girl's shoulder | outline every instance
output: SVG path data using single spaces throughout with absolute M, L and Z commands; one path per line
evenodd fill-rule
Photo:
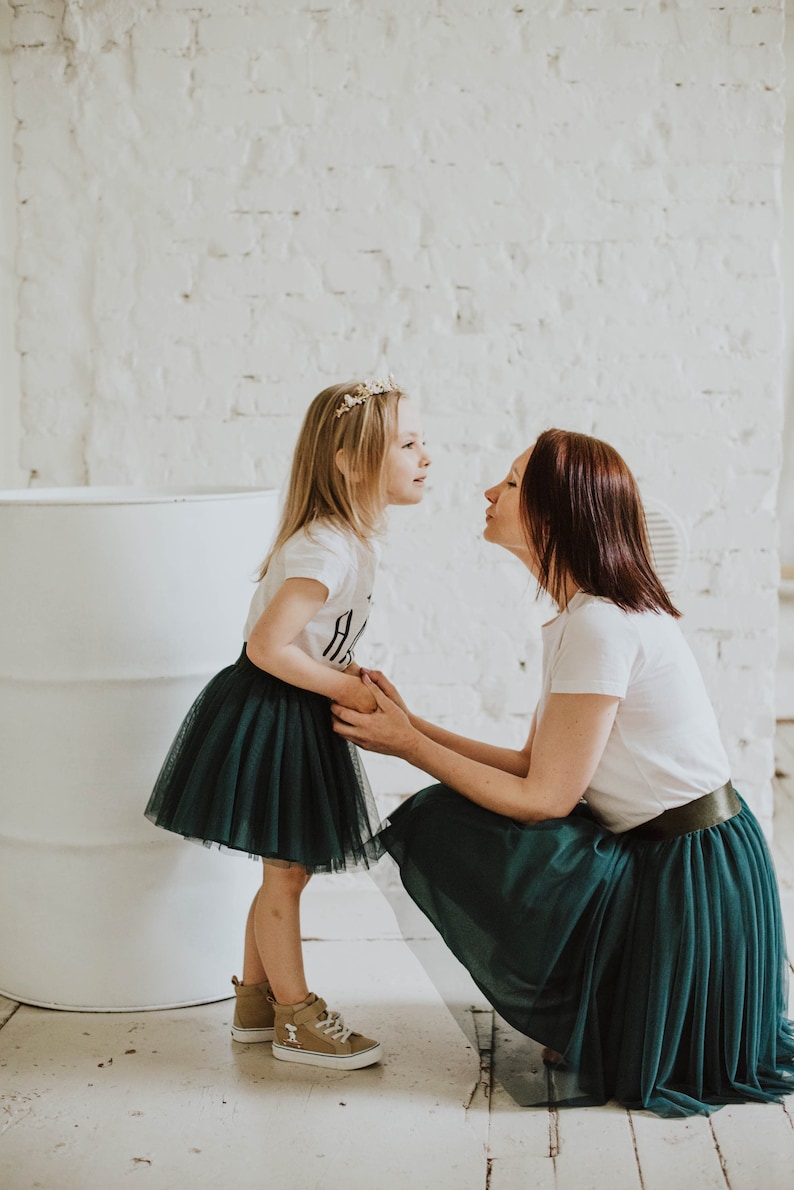
M 326 518 L 317 518 L 301 526 L 286 541 L 283 548 L 298 546 L 305 544 L 325 547 L 346 542 L 349 536 L 341 526 Z
M 348 564 L 355 564 L 372 552 L 372 548 L 368 543 L 361 541 L 348 527 L 326 518 L 318 518 L 301 527 L 286 541 L 279 552 L 286 558 L 329 555 Z

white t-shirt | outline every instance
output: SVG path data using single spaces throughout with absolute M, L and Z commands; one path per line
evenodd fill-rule
M 543 681 L 538 713 L 539 717 L 550 693 L 599 693 L 621 698 L 608 742 L 585 796 L 597 819 L 612 832 L 621 833 L 664 812 L 719 788 L 729 779 L 730 766 L 700 671 L 676 621 L 667 614 L 624 612 L 610 601 L 578 592 L 563 612 L 543 628 Z
M 328 598 L 317 614 L 293 642 L 317 662 L 337 670 L 344 670 L 353 660 L 353 650 L 367 623 L 379 553 L 376 544 L 367 545 L 327 521 L 317 521 L 294 534 L 272 558 L 267 571 L 254 592 L 244 630 L 244 639 L 248 640 L 257 620 L 281 586 L 288 578 L 308 578 L 317 580 L 328 589 Z

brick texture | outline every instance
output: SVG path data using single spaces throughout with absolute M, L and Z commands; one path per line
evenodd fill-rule
M 783 143 L 782 2 L 557 0 L 329 0 L 316 8 L 279 0 L 16 1 L 13 62 L 17 131 L 23 463 L 42 483 L 281 484 L 303 408 L 331 380 L 392 369 L 422 404 L 436 466 L 423 508 L 394 515 L 366 658 L 390 670 L 416 708 L 461 730 L 504 741 L 521 739 L 537 690 L 539 609 L 519 568 L 480 542 L 484 489 L 539 429 L 555 424 L 604 436 L 624 452 L 648 493 L 664 498 L 684 519 L 690 539 L 690 567 L 678 600 L 716 705 L 738 783 L 764 817 L 770 817 L 777 564 L 774 503 L 781 439 L 780 169 Z M 376 766 L 386 789 L 408 780 L 398 767 Z

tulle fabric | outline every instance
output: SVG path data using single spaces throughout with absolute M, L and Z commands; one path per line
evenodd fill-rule
M 516 1029 L 564 1055 L 566 1067 L 557 1083 L 556 1104 L 600 1104 L 614 1098 L 628 1108 L 647 1109 L 666 1117 L 705 1114 L 726 1103 L 775 1100 L 794 1090 L 794 1025 L 786 1019 L 787 964 L 778 892 L 771 860 L 756 819 L 747 807 L 727 823 L 658 844 L 608 832 L 582 807 L 569 817 L 526 827 L 482 809 L 441 785 L 419 792 L 392 815 L 380 838 L 400 866 L 403 884 L 500 1014 Z
M 243 653 L 237 662 L 214 676 L 192 705 L 165 760 L 144 814 L 155 824 L 189 839 L 256 857 L 300 864 L 312 871 L 335 871 L 367 866 L 383 854 L 373 825 L 377 820 L 369 784 L 355 748 L 332 732 L 329 700 L 292 686 L 257 668 Z

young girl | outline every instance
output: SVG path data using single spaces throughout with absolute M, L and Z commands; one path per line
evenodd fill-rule
M 353 651 L 366 625 L 378 556 L 376 540 L 387 506 L 419 504 L 429 463 L 416 410 L 391 377 L 386 381 L 339 384 L 323 390 L 311 404 L 298 437 L 282 521 L 253 597 L 244 633 L 246 643 L 238 662 L 217 674 L 200 694 L 186 718 L 167 757 L 145 812 L 153 823 L 190 838 L 263 858 L 263 879 L 247 918 L 242 984 L 234 977 L 236 1004 L 232 1036 L 243 1043 L 273 1040 L 273 1055 L 282 1060 L 343 1069 L 366 1067 L 381 1058 L 381 1044 L 356 1032 L 308 988 L 303 967 L 299 908 L 301 895 L 313 871 L 333 871 L 370 862 L 381 854 L 368 784 L 354 747 L 333 734 L 329 699 L 362 712 L 374 710 L 375 699 L 362 682 Z

